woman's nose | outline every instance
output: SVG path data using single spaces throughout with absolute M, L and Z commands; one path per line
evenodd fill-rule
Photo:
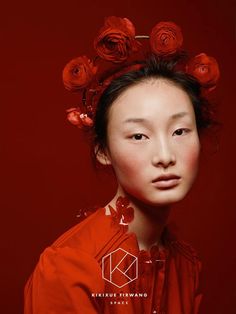
M 158 166 L 166 168 L 176 163 L 176 157 L 174 153 L 173 148 L 167 139 L 162 138 L 155 142 L 154 145 L 152 160 L 152 164 L 155 166 Z

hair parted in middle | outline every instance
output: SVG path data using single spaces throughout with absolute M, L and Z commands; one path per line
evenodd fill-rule
M 171 58 L 167 59 L 158 57 L 152 54 L 144 63 L 143 66 L 139 69 L 128 72 L 111 81 L 110 85 L 103 92 L 98 102 L 94 119 L 93 133 L 94 135 L 94 146 L 97 147 L 97 151 L 106 149 L 107 143 L 107 128 L 109 117 L 109 110 L 115 100 L 130 87 L 146 82 L 154 80 L 163 80 L 178 87 L 184 91 L 189 97 L 193 106 L 195 114 L 197 128 L 199 132 L 204 129 L 208 128 L 215 123 L 212 113 L 213 109 L 207 98 L 203 96 L 200 83 L 196 78 L 181 70 L 185 57 Z

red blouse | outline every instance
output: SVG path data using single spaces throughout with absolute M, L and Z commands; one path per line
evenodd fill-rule
M 140 250 L 135 233 L 128 232 L 127 226 L 119 224 L 112 215 L 105 215 L 105 208 L 101 208 L 65 233 L 41 254 L 40 259 L 33 273 L 25 286 L 25 307 L 24 314 L 93 314 L 97 313 L 108 314 L 155 314 L 197 314 L 202 296 L 199 290 L 199 279 L 201 268 L 201 263 L 196 253 L 191 246 L 182 241 L 177 240 L 175 236 L 165 227 L 162 236 L 163 249 L 159 249 L 158 245 L 153 245 L 149 251 Z

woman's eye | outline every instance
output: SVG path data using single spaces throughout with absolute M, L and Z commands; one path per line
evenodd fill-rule
M 130 138 L 137 140 L 138 141 L 139 140 L 143 140 L 147 138 L 148 137 L 143 134 L 139 133 L 138 133 L 131 136 L 133 137 Z
M 180 136 L 185 134 L 189 132 L 190 130 L 186 128 L 179 128 L 181 129 L 177 129 L 173 134 L 173 135 Z

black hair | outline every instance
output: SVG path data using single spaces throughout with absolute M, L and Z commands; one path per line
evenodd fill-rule
M 100 97 L 97 107 L 94 122 L 94 146 L 97 147 L 96 152 L 106 149 L 107 143 L 107 130 L 109 110 L 113 102 L 126 90 L 130 87 L 152 79 L 164 79 L 178 86 L 187 93 L 192 103 L 194 110 L 198 132 L 211 126 L 214 122 L 212 116 L 211 104 L 209 103 L 207 99 L 202 96 L 202 89 L 200 84 L 195 78 L 188 74 L 183 70 L 181 70 L 181 62 L 183 68 L 183 59 L 161 59 L 151 55 L 144 63 L 141 69 L 128 72 L 113 80 Z

